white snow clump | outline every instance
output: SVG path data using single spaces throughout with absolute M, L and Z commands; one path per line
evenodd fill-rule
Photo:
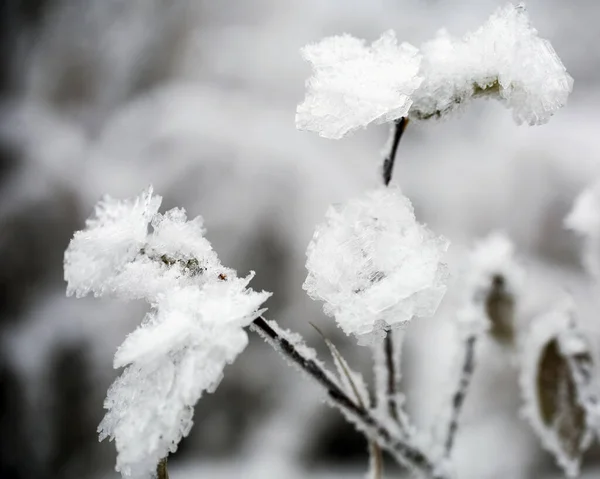
M 271 293 L 251 291 L 247 286 L 254 274 L 237 279 L 235 271 L 221 265 L 209 242 L 202 236 L 204 232 L 200 216 L 188 222 L 184 210 L 175 208 L 162 215 L 157 213 L 162 199 L 149 188 L 134 200 L 121 201 L 106 198 L 97 205 L 95 217 L 88 220 L 85 229 L 76 233 L 65 254 L 65 278 L 68 283 L 68 294 L 83 296 L 91 292 L 98 296 L 109 294 L 128 299 L 140 298 L 149 302 L 152 308 L 138 328 L 126 338 L 115 355 L 114 367 L 127 367 L 110 388 L 105 403 L 108 411 L 99 427 L 100 439 L 108 437 L 115 440 L 118 453 L 116 469 L 125 477 L 140 478 L 152 477 L 160 460 L 176 450 L 180 440 L 189 433 L 192 426 L 193 407 L 204 391 L 213 392 L 221 380 L 225 366 L 233 361 L 244 349 L 248 341 L 245 329 L 261 312 L 260 307 Z M 148 233 L 149 222 L 153 232 Z
M 362 197 L 328 209 L 325 223 L 318 226 L 307 250 L 307 277 L 303 287 L 312 299 L 324 301 L 324 313 L 335 317 L 337 323 L 346 334 L 354 334 L 363 345 L 385 335 L 385 330 L 402 324 L 414 317 L 429 317 L 435 312 L 445 292 L 446 267 L 441 260 L 449 245 L 446 239 L 436 236 L 428 229 L 416 221 L 411 203 L 396 187 L 382 188 L 369 191 Z
M 476 32 L 466 34 L 462 39 L 455 39 L 442 29 L 434 39 L 422 45 L 421 52 L 423 56 L 420 73 L 424 80 L 413 96 L 414 103 L 408 116 L 413 119 L 438 118 L 463 105 L 471 98 L 481 96 L 496 98 L 513 111 L 513 116 L 518 125 L 524 122 L 531 125 L 545 123 L 557 110 L 565 105 L 572 88 L 573 81 L 549 42 L 538 37 L 538 33 L 531 25 L 524 6 L 509 4 L 497 10 Z
M 417 75 L 420 63 L 420 57 L 416 48 L 407 43 L 397 44 L 394 31 L 388 31 L 369 47 L 365 47 L 365 42 L 348 35 L 335 36 L 326 38 L 317 44 L 305 46 L 302 51 L 303 57 L 313 65 L 314 76 L 307 81 L 307 91 L 305 101 L 297 107 L 296 124 L 299 129 L 314 131 L 324 138 L 339 139 L 352 130 L 365 126 L 374 121 L 391 121 L 406 115 L 412 103 L 410 97 L 422 81 Z
M 483 96 L 497 99 L 510 108 L 517 123 L 540 124 L 547 122 L 552 115 L 565 104 L 574 83 L 549 41 L 539 38 L 537 31 L 531 26 L 524 6 L 509 4 L 497 10 L 476 32 L 466 34 L 462 39 L 452 37 L 442 29 L 434 39 L 423 44 L 420 50 L 406 43 L 397 46 L 393 32 L 387 32 L 369 48 L 364 47 L 364 42 L 347 35 L 326 38 L 318 44 L 304 47 L 303 56 L 313 64 L 315 74 L 307 83 L 306 101 L 298 106 L 296 124 L 298 128 L 317 132 L 322 136 L 336 139 L 357 128 L 365 126 L 374 120 L 391 121 L 407 116 L 410 120 L 424 120 L 443 117 L 467 103 L 472 98 Z

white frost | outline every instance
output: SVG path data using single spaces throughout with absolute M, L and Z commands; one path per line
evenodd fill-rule
M 443 30 L 432 40 L 423 44 L 421 50 L 423 57 L 420 74 L 425 80 L 413 96 L 414 103 L 409 114 L 409 118 L 424 119 L 440 117 L 463 105 L 475 96 L 484 96 L 498 99 L 513 111 L 513 117 L 517 123 L 539 124 L 547 122 L 555 112 L 566 104 L 573 82 L 553 48 L 547 40 L 539 38 L 537 32 L 531 25 L 524 6 L 509 4 L 497 10 L 476 32 L 466 34 L 462 39 L 456 39 Z
M 393 31 L 387 31 L 369 47 L 365 46 L 365 42 L 348 35 L 329 37 L 316 44 L 306 46 L 302 51 L 304 58 L 313 64 L 314 76 L 308 80 L 305 101 L 297 107 L 296 124 L 299 129 L 314 131 L 327 138 L 338 139 L 353 130 L 365 126 L 374 121 L 390 121 L 406 115 L 412 103 L 410 97 L 421 81 L 417 74 L 421 58 L 416 48 L 406 43 L 398 45 Z
M 116 200 L 107 196 L 98 203 L 95 209 L 95 215 L 86 221 L 86 228 L 75 233 L 65 254 L 65 279 L 68 283 L 67 294 L 82 297 L 93 291 L 97 295 L 103 294 L 108 281 L 122 268 L 138 254 L 146 239 L 149 223 L 158 210 L 163 199 L 159 196 L 153 196 L 153 191 L 151 187 L 132 200 Z
M 445 281 L 446 269 L 441 260 L 449 245 L 448 241 L 435 235 L 416 221 L 411 203 L 397 188 L 379 188 L 344 204 L 330 207 L 326 214 L 326 222 L 318 226 L 307 251 L 307 267 L 308 275 L 303 287 L 313 299 L 324 301 L 324 313 L 334 317 L 346 334 L 354 334 L 364 343 L 385 335 L 384 330 L 400 325 L 414 317 L 428 317 L 435 312 L 446 290 Z
M 225 366 L 233 362 L 246 346 L 248 339 L 244 329 L 262 312 L 259 308 L 271 293 L 257 293 L 246 287 L 253 277 L 237 278 L 234 270 L 223 267 L 203 234 L 202 218 L 187 221 L 184 209 L 173 209 L 162 215 L 157 213 L 161 198 L 152 196 L 151 188 L 133 201 L 103 200 L 96 210 L 97 217 L 86 222 L 87 229 L 76 233 L 65 254 L 65 277 L 68 282 L 68 292 L 82 296 L 92 291 L 97 295 L 112 294 L 122 298 L 144 298 L 153 306 L 138 329 L 127 337 L 115 355 L 114 367 L 127 367 L 109 390 L 104 406 L 108 411 L 99 427 L 100 438 L 114 438 L 118 452 L 116 469 L 125 477 L 147 478 L 152 476 L 160 459 L 175 451 L 180 440 L 189 433 L 192 426 L 193 407 L 204 392 L 213 392 L 221 380 Z M 148 233 L 149 222 L 154 230 Z
M 465 105 L 474 97 L 495 98 L 512 110 L 515 121 L 532 125 L 545 123 L 559 109 L 565 105 L 574 83 L 549 41 L 539 37 L 537 31 L 531 25 L 524 6 L 508 4 L 495 12 L 479 29 L 460 38 L 454 38 L 446 30 L 440 30 L 435 38 L 423 44 L 420 50 L 406 43 L 397 45 L 395 34 L 390 30 L 368 48 L 363 41 L 348 35 L 330 37 L 303 49 L 303 56 L 313 64 L 314 74 L 308 81 L 305 101 L 297 109 L 296 124 L 299 129 L 314 131 L 327 138 L 339 139 L 347 133 L 375 121 L 392 121 L 406 116 L 414 120 L 440 118 Z

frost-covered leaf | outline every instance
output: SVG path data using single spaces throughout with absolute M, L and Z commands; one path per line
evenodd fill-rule
M 125 367 L 124 372 L 111 386 L 105 402 L 106 414 L 99 428 L 101 440 L 108 437 L 115 441 L 117 449 L 117 469 L 123 476 L 142 479 L 152 477 L 160 460 L 176 450 L 179 441 L 190 432 L 194 406 L 204 392 L 213 392 L 221 381 L 224 368 L 242 352 L 248 341 L 245 329 L 261 312 L 261 306 L 271 293 L 255 292 L 247 287 L 254 274 L 238 279 L 234 270 L 222 266 L 210 243 L 202 236 L 204 232 L 201 217 L 188 221 L 184 210 L 175 208 L 162 215 L 157 213 L 161 198 L 153 197 L 151 188 L 135 200 L 127 201 L 103 200 L 96 211 L 96 217 L 86 223 L 87 229 L 76 233 L 65 254 L 65 277 L 69 283 L 69 291 L 82 295 L 92 291 L 97 295 L 111 294 L 121 298 L 146 299 L 153 307 L 140 326 L 127 337 L 115 354 L 114 368 Z M 152 232 L 148 233 L 148 224 L 152 224 Z
M 579 402 L 575 383 L 570 371 L 567 360 L 561 355 L 557 339 L 553 339 L 545 345 L 541 353 L 538 369 L 537 392 L 540 414 L 545 426 L 554 429 L 560 441 L 561 446 L 567 456 L 572 459 L 578 459 L 582 452 L 585 435 L 585 411 Z
M 524 413 L 531 423 L 545 448 L 552 452 L 567 475 L 571 477 L 578 475 L 582 455 L 590 444 L 596 404 L 589 404 L 592 397 L 590 379 L 583 376 L 580 372 L 593 364 L 593 358 L 587 342 L 574 321 L 570 304 L 565 304 L 554 311 L 536 319 L 523 346 L 522 361 L 521 385 L 524 401 Z
M 313 64 L 314 74 L 308 81 L 305 101 L 297 107 L 296 124 L 299 129 L 314 131 L 327 138 L 338 139 L 351 131 L 375 121 L 390 121 L 405 116 L 412 102 L 410 96 L 422 81 L 417 75 L 420 62 L 420 57 L 416 48 L 406 43 L 398 45 L 394 32 L 388 31 L 369 47 L 365 46 L 365 42 L 348 35 L 329 37 L 316 44 L 306 46 L 302 51 L 304 58 Z
M 524 6 L 509 4 L 497 10 L 476 32 L 466 34 L 462 39 L 455 38 L 442 29 L 434 39 L 422 45 L 421 50 L 423 57 L 419 74 L 425 79 L 413 95 L 414 102 L 409 113 L 409 118 L 420 120 L 441 117 L 452 111 L 465 105 L 470 99 L 481 96 L 498 99 L 513 111 L 513 117 L 517 123 L 539 124 L 544 123 L 560 108 L 565 105 L 572 88 L 573 81 L 549 42 L 538 37 L 538 33 L 531 25 Z
M 319 43 L 303 48 L 303 56 L 313 64 L 314 76 L 308 81 L 305 101 L 297 108 L 296 123 L 298 128 L 317 132 L 324 137 L 336 139 L 355 129 L 376 121 L 391 121 L 407 116 L 415 121 L 443 117 L 477 97 L 495 98 L 510 108 L 517 123 L 540 124 L 547 122 L 556 111 L 565 105 L 574 83 L 549 41 L 542 39 L 531 25 L 524 6 L 508 4 L 495 12 L 478 30 L 455 39 L 446 30 L 440 30 L 435 38 L 423 44 L 420 51 L 407 43 L 397 46 L 395 34 L 390 30 L 368 48 L 363 41 L 347 35 L 326 38 Z
M 307 277 L 303 287 L 312 298 L 324 301 L 324 313 L 335 317 L 338 325 L 348 334 L 354 334 L 364 343 L 385 335 L 385 329 L 398 326 L 414 317 L 427 317 L 435 312 L 445 292 L 445 266 L 441 260 L 448 247 L 448 241 L 435 235 L 416 221 L 411 203 L 397 188 L 380 188 L 341 205 L 330 207 L 326 214 L 326 222 L 318 226 L 307 251 Z
M 596 279 L 600 278 L 600 182 L 597 182 L 583 191 L 576 199 L 572 209 L 565 219 L 565 226 L 574 231 L 583 238 L 584 242 L 583 249 L 583 263 L 589 273 Z
M 505 344 L 511 344 L 514 339 L 514 322 L 517 303 L 523 287 L 524 277 L 524 271 L 515 256 L 513 244 L 505 234 L 496 232 L 477 242 L 468 257 L 465 275 L 465 295 L 464 306 L 458 313 L 457 317 L 461 333 L 465 338 L 487 331 L 498 341 Z

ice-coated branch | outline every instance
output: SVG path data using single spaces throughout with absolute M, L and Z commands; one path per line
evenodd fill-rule
M 169 479 L 169 476 L 167 464 L 167 459 L 165 458 L 160 461 L 157 466 L 157 472 L 156 470 L 157 479 Z
M 383 170 L 382 172 L 384 184 L 388 186 L 392 178 L 393 170 L 398 147 L 400 141 L 408 122 L 407 118 L 403 117 L 395 121 L 392 127 L 388 144 L 389 146 L 389 150 L 383 162 Z
M 475 354 L 476 336 L 472 335 L 465 340 L 465 354 L 459 381 L 458 386 L 452 398 L 452 410 L 445 443 L 445 455 L 449 456 L 453 447 L 458 426 L 460 416 L 465 399 L 467 395 L 473 374 L 475 365 Z
M 261 316 L 253 321 L 251 328 L 265 339 L 268 344 L 281 353 L 294 365 L 300 369 L 321 386 L 326 392 L 331 404 L 343 412 L 345 416 L 370 438 L 374 440 L 383 448 L 389 451 L 400 463 L 418 471 L 429 477 L 440 479 L 445 477 L 442 472 L 438 470 L 424 452 L 404 439 L 396 437 L 388 428 L 372 415 L 370 411 L 351 400 L 335 381 L 330 373 L 313 357 L 314 351 L 307 352 L 303 351 L 307 346 L 298 343 L 296 338 L 286 338 L 291 334 L 282 330 L 274 323 Z

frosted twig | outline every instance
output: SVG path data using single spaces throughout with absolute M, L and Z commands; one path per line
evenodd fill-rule
M 167 459 L 165 458 L 158 463 L 157 467 L 156 476 L 157 474 L 157 479 L 169 479 L 169 477 L 167 465 Z
M 401 463 L 436 479 L 443 479 L 444 475 L 439 471 L 428 457 L 418 448 L 408 443 L 405 439 L 397 437 L 365 408 L 352 401 L 333 379 L 330 373 L 313 359 L 305 356 L 291 341 L 284 337 L 285 333 L 261 316 L 253 321 L 251 328 L 262 336 L 272 347 L 286 356 L 289 360 L 306 373 L 326 391 L 331 404 L 339 409 L 362 431 L 371 439 L 375 440 L 381 447 L 387 450 Z
M 398 421 L 399 417 L 396 400 L 396 366 L 394 356 L 394 347 L 392 335 L 390 330 L 387 335 L 384 342 L 387 378 L 387 396 L 388 410 L 391 417 L 397 421 Z
M 384 159 L 382 175 L 383 175 L 384 184 L 388 186 L 391 180 L 397 151 L 400 140 L 408 123 L 408 118 L 403 117 L 393 123 L 394 124 L 389 143 L 389 151 Z
M 445 443 L 445 449 L 446 457 L 450 455 L 454 442 L 458 426 L 459 417 L 470 385 L 474 370 L 474 360 L 476 340 L 476 335 L 469 336 L 465 343 L 465 354 L 463 364 L 457 389 L 453 395 L 452 404 L 452 411 Z

